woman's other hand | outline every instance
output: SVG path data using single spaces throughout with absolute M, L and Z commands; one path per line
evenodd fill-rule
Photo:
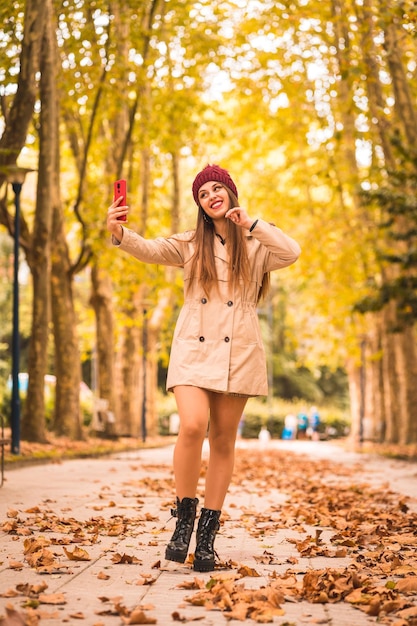
M 243 208 L 239 207 L 234 207 L 229 209 L 225 215 L 226 218 L 229 219 L 237 225 L 245 229 L 249 230 L 252 225 L 254 220 L 249 217 L 247 213 Z

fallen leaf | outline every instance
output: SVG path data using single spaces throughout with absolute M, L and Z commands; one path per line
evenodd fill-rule
M 156 582 L 157 578 L 154 577 L 150 575 L 142 575 L 142 577 L 135 583 L 138 587 L 139 586 L 151 585 Z
M 126 564 L 124 563 L 133 564 L 131 563 L 141 564 L 141 560 L 134 556 L 133 556 L 126 554 L 120 555 L 122 554 L 116 553 L 111 559 L 113 563 L 118 564 Z
M 17 611 L 11 606 L 5 606 L 6 613 L 6 617 L 0 618 L 0 626 L 36 626 L 37 622 L 29 622 L 27 618 L 28 617 L 27 613 L 22 613 Z
M 398 580 L 395 585 L 395 589 L 400 592 L 405 593 L 417 593 L 417 576 L 409 576 L 402 579 Z
M 91 560 L 91 558 L 87 551 L 83 549 L 76 547 L 73 552 L 69 551 L 64 546 L 63 549 L 66 555 L 70 560 L 77 561 L 87 561 Z
M 9 589 L 2 593 L 0 593 L 0 597 L 8 598 L 15 597 L 19 595 L 19 592 L 14 589 Z
M 67 603 L 64 593 L 55 593 L 53 594 L 40 594 L 39 597 L 39 602 L 45 604 L 62 605 Z
M 242 565 L 238 567 L 238 573 L 243 577 L 259 577 L 260 575 L 256 570 L 250 567 L 245 565 Z
M 157 619 L 147 616 L 142 609 L 134 609 L 128 617 L 122 617 L 122 621 L 126 624 L 131 625 L 136 624 L 157 624 Z

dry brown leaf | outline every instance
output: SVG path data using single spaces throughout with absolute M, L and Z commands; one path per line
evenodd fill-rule
M 0 618 L 0 626 L 36 626 L 39 621 L 28 621 L 28 612 L 22 613 L 15 610 L 10 604 L 5 607 L 6 613 L 6 617 Z
M 398 591 L 404 593 L 417 593 L 417 576 L 408 576 L 403 579 L 397 581 L 395 588 Z
M 34 553 L 39 551 L 51 545 L 51 541 L 42 537 L 37 538 L 31 537 L 32 538 L 25 539 L 23 543 L 24 547 L 24 553 L 25 555 Z
M 135 563 L 136 564 L 141 564 L 141 560 L 134 556 L 126 554 L 121 555 L 120 553 L 116 553 L 111 559 L 113 563 L 118 564 L 127 564 L 125 563 L 131 564 Z
M 149 575 L 142 575 L 135 584 L 135 585 L 140 586 L 152 585 L 156 582 L 157 578 L 154 577 Z
M 260 574 L 254 569 L 246 565 L 242 565 L 238 567 L 238 573 L 243 577 L 260 577 Z
M 414 619 L 412 618 L 417 618 L 417 606 L 407 608 L 403 609 L 398 612 L 398 616 L 399 616 L 407 620 Z
M 200 621 L 205 619 L 205 615 L 189 617 L 181 616 L 178 611 L 174 611 L 171 615 L 173 621 L 181 622 L 183 623 L 196 621 Z
M 31 552 L 26 556 L 26 560 L 31 567 L 38 569 L 51 567 L 55 567 L 57 563 L 55 559 L 55 555 L 49 550 L 44 548 L 35 552 Z
M 227 619 L 233 619 L 241 621 L 245 621 L 248 616 L 249 604 L 244 602 L 237 602 L 231 609 L 227 614 Z
M 31 597 L 35 597 L 46 590 L 48 586 L 46 582 L 43 582 L 39 584 L 22 583 L 17 585 L 16 586 L 17 591 L 23 595 Z
M 250 614 L 251 619 L 258 623 L 263 623 L 261 624 L 270 623 L 274 622 L 274 617 L 278 616 L 282 616 L 286 613 L 283 609 L 275 608 L 261 608 L 257 609 Z
M 38 600 L 39 598 L 39 602 L 43 604 L 62 605 L 67 603 L 67 601 L 65 597 L 65 594 L 61 593 L 56 593 L 52 594 L 40 594 Z
M 20 595 L 18 591 L 15 589 L 9 588 L 11 589 L 9 589 L 2 593 L 0 593 L 0 597 L 9 598 L 15 597 Z
M 273 564 L 279 564 L 279 562 L 275 556 L 271 553 L 265 550 L 261 556 L 255 555 L 254 556 L 255 559 L 258 563 L 270 565 Z
M 69 551 L 64 546 L 63 549 L 66 555 L 70 560 L 75 561 L 89 561 L 92 559 L 91 558 L 87 551 L 83 549 L 76 547 L 73 552 Z
M 108 530 L 108 536 L 119 536 L 123 534 L 126 530 L 126 524 L 122 523 L 116 523 L 118 524 L 111 525 L 109 529 Z
M 147 616 L 142 609 L 134 609 L 128 617 L 122 617 L 122 621 L 126 624 L 131 625 L 136 624 L 134 625 L 141 624 L 157 624 L 157 619 Z
M 398 610 L 402 608 L 403 604 L 403 602 L 399 600 L 389 600 L 391 601 L 384 602 L 381 607 L 381 613 L 388 614 Z
M 8 522 L 10 521 L 2 523 L 1 527 L 0 527 L 3 532 L 7 533 L 11 533 L 16 531 L 18 527 L 18 525 L 16 521 L 14 521 Z

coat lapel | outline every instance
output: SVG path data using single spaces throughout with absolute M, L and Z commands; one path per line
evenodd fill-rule
M 215 257 L 219 258 L 224 261 L 228 263 L 229 263 L 229 256 L 227 248 L 227 245 L 223 245 L 220 240 L 217 236 L 214 236 L 214 253 Z

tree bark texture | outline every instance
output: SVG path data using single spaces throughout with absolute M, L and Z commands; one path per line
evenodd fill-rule
M 54 211 L 53 220 L 51 297 L 52 295 L 52 316 L 54 331 L 55 355 L 55 370 L 57 379 L 54 424 L 54 430 L 58 435 L 62 435 L 77 439 L 81 437 L 80 398 L 81 367 L 77 329 L 77 321 L 74 306 L 72 283 L 73 278 L 70 269 L 69 251 L 66 243 L 62 210 L 58 204 Z
M 398 443 L 403 444 L 413 443 L 417 441 L 417 388 L 416 384 L 417 378 L 417 367 L 416 338 L 415 329 L 408 325 L 397 337 L 395 343 L 396 352 L 398 367 L 398 373 L 399 385 L 398 394 L 401 405 L 401 411 L 399 424 Z
M 137 326 L 132 324 L 124 327 L 121 332 L 121 335 L 117 352 L 115 382 L 116 389 L 118 393 L 116 399 L 116 424 L 117 434 L 125 436 L 139 436 L 141 431 L 141 414 L 143 399 L 143 386 L 141 386 L 141 381 L 143 376 L 142 363 L 140 351 L 142 340 L 142 329 Z
M 58 150 L 58 114 L 56 82 L 55 35 L 53 28 L 51 0 L 45 0 L 47 16 L 42 43 L 41 61 L 40 96 L 41 106 L 39 132 L 39 166 L 37 196 L 31 252 L 28 258 L 33 280 L 33 297 L 32 322 L 28 361 L 29 383 L 22 423 L 22 438 L 32 441 L 45 442 L 45 413 L 44 378 L 47 371 L 49 323 L 50 315 L 50 240 L 53 205 L 57 187 L 57 173 L 54 160 Z
M 113 292 L 110 277 L 95 263 L 92 268 L 91 275 L 92 292 L 91 297 L 91 303 L 95 312 L 96 326 L 96 358 L 97 378 L 95 391 L 100 399 L 108 400 L 108 409 L 114 413 L 116 409 L 115 402 L 116 389 L 114 383 L 114 354 L 115 350 L 114 339 L 114 327 L 113 318 L 112 295 Z
M 368 314 L 370 344 L 368 348 L 367 405 L 372 404 L 373 414 L 372 438 L 389 443 L 408 443 L 416 441 L 413 416 L 416 407 L 415 392 L 416 353 L 415 346 L 415 328 L 402 326 L 398 321 L 396 300 L 392 300 L 378 313 Z M 383 30 L 387 66 L 392 82 L 395 116 L 388 118 L 385 111 L 386 95 L 386 86 L 381 83 L 380 72 L 375 60 L 377 56 L 375 49 L 375 22 L 370 0 L 364 0 L 363 6 L 355 6 L 360 21 L 364 71 L 367 76 L 366 84 L 370 117 L 374 123 L 375 135 L 383 151 L 386 170 L 396 170 L 397 165 L 392 140 L 396 132 L 401 134 L 405 146 L 414 147 L 417 139 L 417 115 L 406 74 L 404 63 L 405 56 L 401 46 L 400 28 L 396 21 L 395 13 L 390 12 L 381 4 L 381 23 Z M 395 280 L 399 274 L 399 268 L 392 265 L 381 269 L 382 282 Z M 399 215 L 393 228 L 400 233 L 405 233 L 415 226 Z M 404 254 L 406 245 L 403 238 L 398 237 L 395 248 L 399 255 Z M 386 243 L 381 240 L 377 243 L 382 250 L 386 247 L 392 252 L 392 241 Z

